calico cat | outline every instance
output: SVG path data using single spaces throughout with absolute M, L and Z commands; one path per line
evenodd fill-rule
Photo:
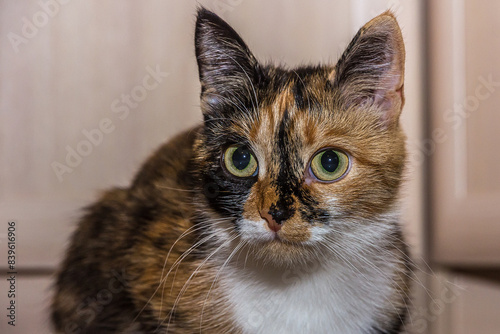
M 401 31 L 392 13 L 386 11 L 361 28 L 335 65 L 307 66 L 291 69 L 258 62 L 242 39 L 226 22 L 210 11 L 200 8 L 197 15 L 195 44 L 201 87 L 202 124 L 179 135 L 164 145 L 146 162 L 129 187 L 110 190 L 88 209 L 73 237 L 57 279 L 52 308 L 52 321 L 57 331 L 64 333 L 398 333 L 403 330 L 407 307 L 411 270 L 399 223 L 398 198 L 405 162 L 405 137 L 399 124 L 399 116 L 404 103 L 403 85 L 405 52 Z

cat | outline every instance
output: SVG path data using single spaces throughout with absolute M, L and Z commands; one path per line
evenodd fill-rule
M 335 65 L 303 66 L 293 69 L 258 62 L 241 37 L 217 15 L 200 6 L 195 27 L 195 48 L 201 86 L 202 124 L 178 135 L 165 144 L 147 160 L 129 187 L 112 189 L 87 209 L 78 226 L 57 276 L 52 306 L 52 322 L 59 333 L 400 333 L 404 328 L 412 274 L 408 253 L 399 222 L 399 194 L 405 168 L 405 136 L 398 121 L 404 102 L 404 43 L 398 23 L 390 11 L 374 18 L 360 29 Z

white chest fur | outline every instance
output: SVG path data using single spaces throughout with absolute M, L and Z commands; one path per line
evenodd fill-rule
M 338 333 L 347 334 L 364 332 L 373 325 L 377 314 L 386 302 L 391 290 L 391 282 L 386 268 L 370 268 L 352 269 L 345 265 L 336 264 L 325 268 L 316 268 L 305 271 L 292 270 L 270 273 L 263 270 L 248 269 L 227 273 L 221 282 L 230 299 L 235 320 L 245 333 Z

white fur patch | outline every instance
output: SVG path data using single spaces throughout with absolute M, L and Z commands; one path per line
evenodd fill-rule
M 364 272 L 365 276 L 353 274 L 352 270 L 338 266 L 332 266 L 328 271 L 321 267 L 314 273 L 283 272 L 280 277 L 263 277 L 258 273 L 246 270 L 226 275 L 222 280 L 224 289 L 228 293 L 236 322 L 243 329 L 244 333 L 301 333 L 340 333 L 344 334 L 359 333 L 370 328 L 374 324 L 375 318 L 382 306 L 378 304 L 390 290 L 390 282 L 379 275 L 370 275 L 369 271 Z
M 350 239 L 347 232 L 344 240 L 335 246 L 345 261 L 341 261 L 331 254 L 325 254 L 325 259 L 321 264 L 307 268 L 296 268 L 288 270 L 279 270 L 255 264 L 244 267 L 232 264 L 226 267 L 221 278 L 221 287 L 229 298 L 235 322 L 246 333 L 285 333 L 289 334 L 318 333 L 327 333 L 356 334 L 365 332 L 375 324 L 394 290 L 392 277 L 397 259 L 389 258 L 387 253 L 370 254 L 357 252 L 366 249 L 364 243 L 369 244 L 383 240 L 390 226 L 383 223 L 377 226 L 367 226 L 358 230 L 355 236 L 362 239 Z M 246 222 L 242 235 L 252 235 L 257 239 L 265 239 L 267 235 L 258 222 Z M 323 238 L 325 231 L 317 230 L 312 233 L 312 242 Z

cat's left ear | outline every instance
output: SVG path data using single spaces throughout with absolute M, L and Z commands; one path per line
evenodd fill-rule
M 396 126 L 404 103 L 404 73 L 405 51 L 404 44 L 400 28 L 393 14 L 388 11 L 371 20 L 360 29 L 341 57 L 329 78 L 335 89 L 339 91 L 341 100 L 346 107 L 354 105 L 375 107 L 380 114 L 381 121 L 386 127 Z
M 195 33 L 195 47 L 201 85 L 202 108 L 205 113 L 212 104 L 233 99 L 241 103 L 245 97 L 253 94 L 253 86 L 256 81 L 258 66 L 257 61 L 240 36 L 223 20 L 215 14 L 201 7 L 198 11 Z

